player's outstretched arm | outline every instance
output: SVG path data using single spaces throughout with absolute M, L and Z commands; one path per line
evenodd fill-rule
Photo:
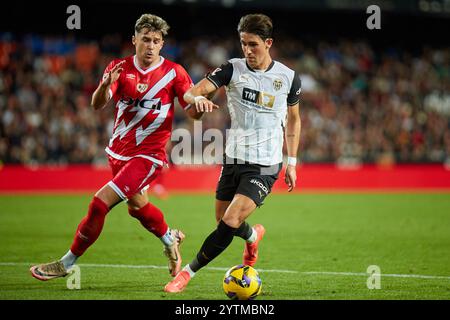
M 105 75 L 103 80 L 93 94 L 91 104 L 95 110 L 103 108 L 111 98 L 109 91 L 112 84 L 119 78 L 120 74 L 123 70 L 122 64 L 126 61 L 122 61 L 117 64 L 107 73 Z
M 194 106 L 195 104 L 195 110 L 199 113 L 203 114 L 203 112 L 212 112 L 214 108 L 219 108 L 219 106 L 213 103 L 210 99 L 214 93 L 217 89 L 208 79 L 203 79 L 193 87 L 188 90 L 184 95 L 184 100 L 188 103 Z
M 295 188 L 297 179 L 296 172 L 296 161 L 299 143 L 300 141 L 301 124 L 301 120 L 299 110 L 299 103 L 288 107 L 287 122 L 285 133 L 286 144 L 288 155 L 288 163 L 286 168 L 285 177 L 285 182 L 288 186 L 288 191 L 291 192 Z

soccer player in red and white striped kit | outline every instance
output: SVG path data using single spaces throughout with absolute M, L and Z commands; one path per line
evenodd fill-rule
M 145 13 L 136 22 L 132 42 L 136 50 L 135 55 L 120 59 L 115 59 L 107 66 L 99 85 L 92 97 L 92 106 L 96 109 L 101 109 L 113 98 L 115 103 L 115 123 L 112 136 L 106 149 L 113 178 L 96 193 L 89 205 L 88 212 L 79 225 L 69 251 L 60 260 L 31 267 L 30 272 L 38 280 L 47 280 L 65 276 L 78 259 L 98 238 L 102 230 L 107 213 L 117 204 L 123 200 L 127 202 L 129 214 L 140 221 L 143 226 L 161 240 L 164 246 L 164 252 L 168 259 L 169 271 L 173 277 L 180 271 L 181 259 L 179 246 L 185 237 L 181 231 L 169 228 L 160 209 L 149 202 L 146 191 L 149 185 L 160 173 L 163 166 L 167 164 L 165 146 L 171 134 L 174 114 L 174 99 L 177 97 L 180 104 L 191 118 L 199 119 L 202 115 L 184 101 L 183 96 L 193 84 L 191 79 L 183 67 L 166 59 L 160 55 L 169 26 L 161 17 Z

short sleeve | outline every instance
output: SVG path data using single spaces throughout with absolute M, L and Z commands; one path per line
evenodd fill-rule
M 206 79 L 207 79 L 213 83 L 216 87 L 216 88 L 220 88 L 221 86 L 225 86 L 229 84 L 231 80 L 233 73 L 233 65 L 228 62 L 223 64 L 222 65 L 206 75 Z
M 189 105 L 184 99 L 183 97 L 186 92 L 194 85 L 191 78 L 187 72 L 181 65 L 177 65 L 176 70 L 176 76 L 174 84 L 174 90 L 180 104 L 183 108 L 184 109 L 188 109 Z
M 294 76 L 291 87 L 290 91 L 287 98 L 287 104 L 290 106 L 292 106 L 298 103 L 300 99 L 301 85 L 301 80 L 297 73 L 295 73 Z

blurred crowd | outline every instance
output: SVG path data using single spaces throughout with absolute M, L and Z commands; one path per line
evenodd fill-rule
M 298 39 L 286 37 L 277 39 L 271 52 L 273 57 L 297 71 L 302 81 L 301 106 L 302 129 L 299 159 L 303 162 L 335 162 L 343 164 L 429 162 L 450 163 L 450 47 L 438 48 L 424 47 L 416 52 L 399 47 L 375 48 L 365 41 L 353 40 L 319 41 L 307 44 Z M 18 39 L 13 34 L 0 34 L 0 161 L 4 163 L 39 164 L 106 163 L 105 148 L 113 128 L 114 104 L 95 112 L 90 106 L 90 100 L 105 67 L 112 59 L 133 54 L 134 50 L 130 40 L 118 34 L 111 34 L 95 40 L 76 40 L 70 37 L 54 37 L 30 35 Z M 177 41 L 171 38 L 166 39 L 162 55 L 183 65 L 195 82 L 199 81 L 204 75 L 230 58 L 241 56 L 238 38 L 234 35 L 226 38 L 203 37 L 185 41 Z M 202 129 L 217 128 L 224 131 L 230 126 L 224 93 L 222 89 L 215 97 L 215 101 L 224 108 L 203 117 Z M 194 129 L 193 121 L 187 119 L 181 108 L 177 108 L 174 128 Z

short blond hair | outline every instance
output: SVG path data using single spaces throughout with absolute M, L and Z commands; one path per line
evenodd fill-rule
M 146 28 L 150 30 L 151 32 L 160 31 L 164 37 L 165 36 L 166 36 L 170 27 L 166 21 L 160 17 L 155 15 L 149 14 L 144 14 L 136 21 L 135 28 L 135 32 L 138 33 L 143 29 Z

